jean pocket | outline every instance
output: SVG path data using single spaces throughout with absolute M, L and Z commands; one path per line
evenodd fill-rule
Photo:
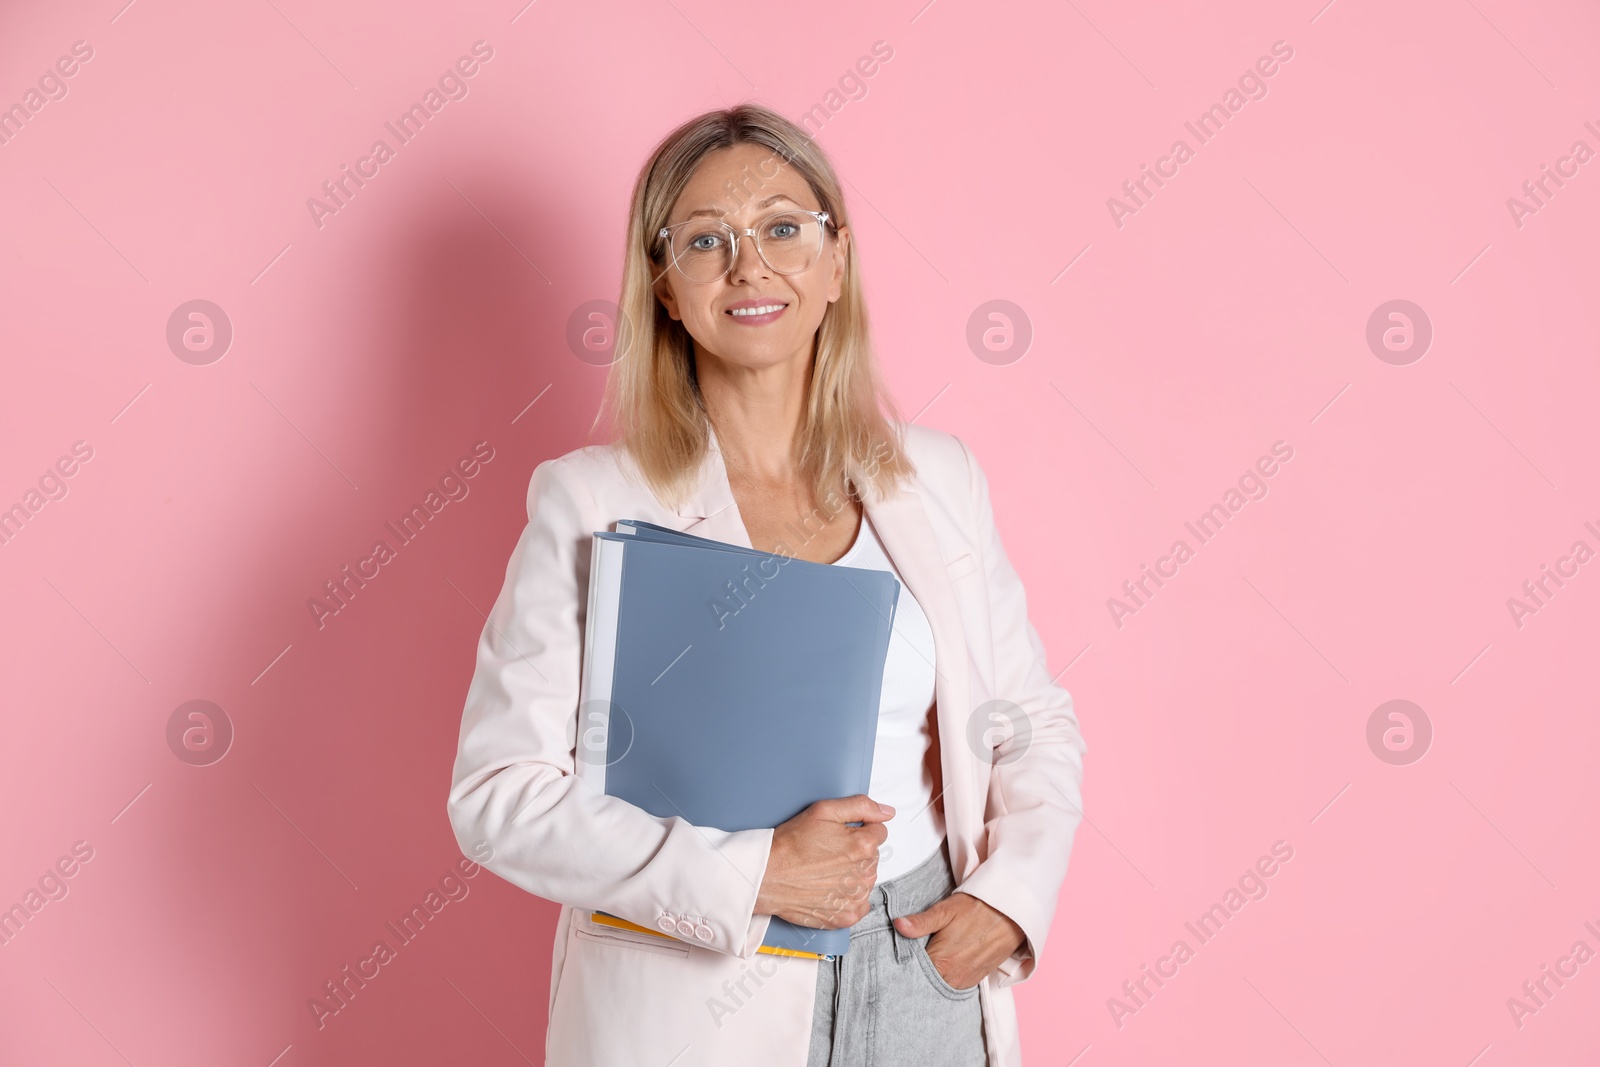
M 912 941 L 913 952 L 929 982 L 938 993 L 951 1000 L 965 1000 L 977 995 L 979 985 L 961 989 L 954 987 L 941 975 L 928 954 L 926 947 L 927 936 Z

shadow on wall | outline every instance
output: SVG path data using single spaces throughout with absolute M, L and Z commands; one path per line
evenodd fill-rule
M 262 1014 L 292 1023 L 288 1033 L 300 1063 L 449 1062 L 479 1042 L 500 1043 L 485 1016 L 531 1058 L 542 1049 L 556 907 L 463 860 L 444 808 L 477 641 L 526 518 L 527 481 L 536 463 L 585 444 L 605 370 L 574 357 L 564 341 L 571 307 L 612 291 L 583 292 L 572 280 L 538 274 L 539 248 L 574 247 L 538 193 L 477 185 L 468 194 L 506 236 L 441 182 L 442 203 L 395 216 L 430 220 L 394 242 L 392 268 L 369 273 L 390 280 L 328 294 L 326 314 L 360 314 L 379 324 L 351 360 L 372 370 L 351 402 L 383 444 L 370 449 L 359 495 L 328 493 L 330 523 L 302 522 L 278 543 L 293 546 L 243 595 L 269 601 L 321 597 L 334 611 L 318 620 L 308 606 L 295 624 L 294 651 L 241 704 L 241 753 L 222 765 L 234 815 L 228 833 L 262 836 L 227 888 L 258 896 L 212 918 L 236 924 L 242 906 L 273 951 L 276 990 L 293 1009 Z M 193 787 L 217 804 L 215 782 Z M 379 541 L 391 547 L 391 559 L 374 562 Z
M 388 384 L 397 402 L 389 420 L 393 505 L 369 522 L 399 555 L 398 582 L 351 628 L 345 649 L 320 664 L 314 694 L 307 692 L 305 726 L 318 732 L 317 767 L 298 767 L 295 780 L 327 784 L 304 807 L 352 813 L 346 831 L 367 854 L 370 882 L 341 930 L 307 940 L 298 971 L 305 976 L 305 1026 L 320 1016 L 322 1038 L 352 1022 L 349 1050 L 369 1056 L 408 1029 L 395 1019 L 420 997 L 460 1015 L 426 1056 L 444 1059 L 479 1040 L 500 1041 L 475 1013 L 474 1006 L 533 1058 L 542 1050 L 556 907 L 463 860 L 444 809 L 477 641 L 526 518 L 527 481 L 536 463 L 584 444 L 605 371 L 576 358 L 566 344 L 569 309 L 596 297 L 615 297 L 614 282 L 598 293 L 573 292 L 540 252 L 593 245 L 538 205 L 555 202 L 525 189 L 493 188 L 456 176 L 440 195 L 456 203 L 433 217 L 449 219 L 408 236 L 399 283 L 375 298 L 391 303 L 375 312 L 395 324 Z M 370 997 L 393 968 L 405 992 Z M 346 967 L 373 975 L 364 988 L 346 978 Z M 421 1051 L 408 1039 L 392 1050 L 403 1059 Z M 350 780 L 350 767 L 371 768 L 366 781 Z

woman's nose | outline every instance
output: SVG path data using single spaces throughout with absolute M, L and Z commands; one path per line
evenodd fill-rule
M 770 277 L 771 272 L 760 255 L 753 235 L 746 234 L 738 240 L 737 254 L 728 277 Z

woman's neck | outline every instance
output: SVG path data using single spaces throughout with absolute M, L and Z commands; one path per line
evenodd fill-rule
M 790 481 L 796 474 L 794 445 L 802 419 L 810 367 L 791 361 L 760 368 L 734 367 L 714 358 L 701 361 L 696 367 L 700 390 L 727 467 L 753 482 L 780 483 Z

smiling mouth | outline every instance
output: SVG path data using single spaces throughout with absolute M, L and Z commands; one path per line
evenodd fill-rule
M 785 309 L 788 305 L 780 303 L 774 303 L 755 307 L 730 309 L 727 313 L 734 317 L 756 317 L 773 314 Z

